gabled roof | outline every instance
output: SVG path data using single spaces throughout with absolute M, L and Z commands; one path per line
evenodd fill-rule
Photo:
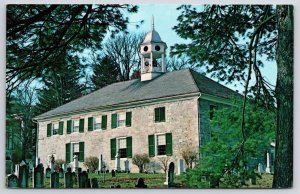
M 115 83 L 107 86 L 85 96 L 79 98 L 59 107 L 37 116 L 36 119 L 40 119 L 63 114 L 105 106 L 116 105 L 126 103 L 160 98 L 200 92 L 224 98 L 229 98 L 234 95 L 239 95 L 239 94 L 228 88 L 190 69 L 185 69 L 183 70 L 175 71 L 166 73 L 152 80 L 142 82 L 138 79 Z

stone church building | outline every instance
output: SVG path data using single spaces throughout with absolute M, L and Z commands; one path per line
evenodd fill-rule
M 167 45 L 162 40 L 152 24 L 152 29 L 148 32 L 140 46 L 141 66 L 141 78 L 133 80 L 115 83 L 40 115 L 35 118 L 38 124 L 37 157 L 46 167 L 49 161 L 49 157 L 53 154 L 56 159 L 61 159 L 72 166 L 73 158 L 77 154 L 79 161 L 79 166 L 85 169 L 84 162 L 87 157 L 91 156 L 102 157 L 107 169 L 124 170 L 128 167 L 131 172 L 138 172 L 138 167 L 132 164 L 132 157 L 136 154 L 148 154 L 151 160 L 158 163 L 160 157 L 170 157 L 169 162 L 175 162 L 175 172 L 179 173 L 184 166 L 180 151 L 186 146 L 193 147 L 198 150 L 206 142 L 210 141 L 211 135 L 209 124 L 213 116 L 213 110 L 219 107 L 232 104 L 232 97 L 239 96 L 239 94 L 192 70 L 188 69 L 170 72 L 166 72 L 165 56 Z M 158 165 L 155 166 L 153 170 L 159 171 Z

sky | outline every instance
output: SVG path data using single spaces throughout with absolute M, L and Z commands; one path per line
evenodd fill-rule
M 139 9 L 138 13 L 130 14 L 129 17 L 131 24 L 128 25 L 128 30 L 131 32 L 146 32 L 150 31 L 151 27 L 151 22 L 152 14 L 154 17 L 154 23 L 155 29 L 159 34 L 161 38 L 168 46 L 167 53 L 170 51 L 170 47 L 177 43 L 187 43 L 188 41 L 178 36 L 176 32 L 172 28 L 178 23 L 176 18 L 180 15 L 180 11 L 175 9 L 181 5 L 179 4 L 139 4 Z M 271 62 L 264 60 L 265 67 L 261 69 L 262 73 L 266 80 L 270 82 L 272 85 L 276 85 L 277 68 L 275 60 Z M 244 89 L 244 84 L 232 83 L 234 84 L 227 84 L 226 86 L 234 90 L 238 90 L 241 94 Z M 139 20 L 144 20 L 144 23 L 140 25 L 140 29 L 136 29 L 135 25 Z M 256 81 L 253 79 L 250 81 L 250 85 L 253 85 Z M 251 77 L 254 78 L 254 74 L 254 72 Z M 194 5 L 199 7 L 202 5 Z M 225 85 L 224 81 L 222 84 Z M 216 79 L 212 78 L 216 81 Z

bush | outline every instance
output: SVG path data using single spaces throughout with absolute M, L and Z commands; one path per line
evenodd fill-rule
M 150 162 L 149 156 L 146 154 L 137 154 L 135 155 L 134 155 L 132 159 L 132 163 L 137 166 L 138 166 L 140 174 L 141 173 L 144 171 L 144 166 L 148 163 Z
M 60 159 L 56 159 L 54 163 L 54 167 L 55 171 L 58 171 L 61 167 L 62 169 L 62 164 L 66 163 L 65 162 L 64 160 Z
M 88 168 L 91 172 L 95 172 L 98 168 L 99 164 L 99 159 L 97 157 L 91 156 L 86 158 L 85 159 L 84 166 Z

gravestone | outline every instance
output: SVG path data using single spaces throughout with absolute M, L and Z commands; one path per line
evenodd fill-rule
M 64 178 L 64 172 L 63 168 L 59 168 L 58 172 L 59 174 L 59 178 Z
M 97 178 L 92 178 L 91 181 L 91 188 L 99 188 L 98 182 Z
M 120 155 L 118 151 L 115 157 L 115 166 L 116 172 L 121 172 L 120 163 Z
M 11 160 L 9 159 L 10 160 L 6 160 L 6 166 L 5 170 L 6 168 L 5 172 L 6 170 L 6 175 L 11 174 L 12 174 L 12 170 L 13 164 Z
M 29 169 L 25 162 L 26 161 L 22 161 L 20 164 L 19 169 L 19 177 L 18 175 L 19 181 L 19 187 L 22 188 L 28 188 L 28 183 L 29 173 Z
M 63 164 L 62 165 L 63 172 L 67 172 L 67 164 L 65 163 Z
M 73 188 L 73 173 L 71 172 L 71 168 L 69 168 L 71 167 L 67 168 L 67 171 L 64 176 L 64 188 Z
M 174 171 L 175 167 L 173 162 L 171 162 L 168 169 L 168 186 L 173 186 L 174 184 Z
M 55 158 L 53 154 L 52 154 L 50 158 L 50 165 L 51 173 L 55 172 L 54 171 L 54 168 Z
M 76 186 L 78 182 L 78 175 L 74 172 L 72 172 L 73 176 L 72 174 L 74 180 L 73 181 Z
M 46 178 L 50 178 L 51 173 L 51 169 L 49 168 L 50 167 L 46 168 Z
M 59 188 L 59 173 L 57 172 L 53 172 L 52 174 L 51 172 L 50 184 L 50 188 Z
M 88 178 L 86 184 L 86 188 L 91 188 L 91 182 L 90 178 Z M 87 174 L 88 174 L 88 173 L 87 172 Z
M 73 169 L 74 167 L 73 172 L 74 170 L 77 175 L 78 173 L 78 167 L 79 165 L 78 160 L 78 156 L 76 155 L 74 155 L 73 160 Z
M 112 177 L 115 177 L 116 175 L 116 174 L 115 170 L 112 170 L 111 173 Z
M 129 160 L 127 158 L 124 162 L 125 170 L 126 173 L 130 172 L 129 171 Z
M 82 168 L 78 167 L 77 170 L 77 174 L 81 173 L 82 172 Z
M 10 174 L 9 176 L 8 174 L 7 181 L 7 187 L 10 188 L 18 188 L 18 177 L 16 175 L 12 174 Z
M 79 188 L 87 188 L 88 174 L 87 175 L 86 171 L 84 171 L 78 174 L 78 184 Z
M 15 167 L 14 173 L 18 178 L 19 174 L 19 164 L 16 164 Z
M 115 188 L 120 188 L 122 187 L 118 184 Z
M 135 186 L 137 188 L 147 188 L 147 185 L 145 185 L 144 180 L 143 178 L 138 178 L 137 183 Z
M 183 174 L 184 170 L 184 160 L 183 159 L 179 159 L 178 162 L 178 175 L 179 175 Z
M 38 164 L 33 170 L 33 188 L 43 188 L 44 186 L 44 168 L 42 164 Z

